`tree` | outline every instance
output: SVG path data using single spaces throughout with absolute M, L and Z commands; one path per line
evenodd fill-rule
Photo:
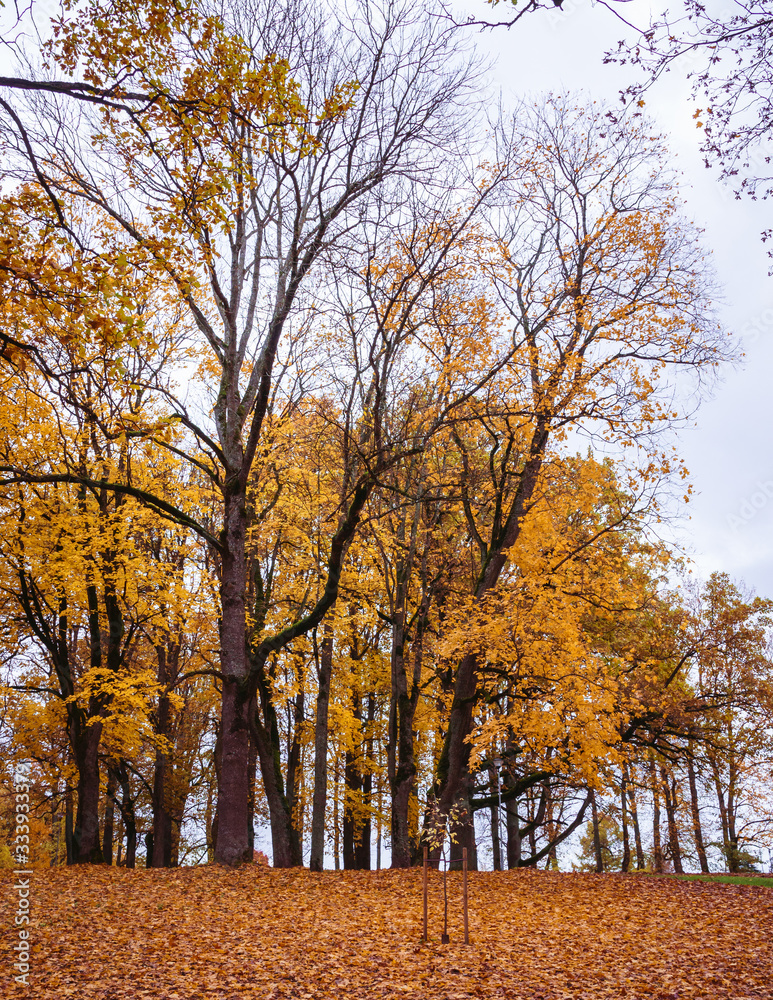
M 695 602 L 697 662 L 696 693 L 705 700 L 707 710 L 701 721 L 703 744 L 701 756 L 708 782 L 715 792 L 720 818 L 722 851 L 729 871 L 735 872 L 751 861 L 747 848 L 764 841 L 770 828 L 771 814 L 762 802 L 755 802 L 756 808 L 748 809 L 769 780 L 771 687 L 770 631 L 773 606 L 769 600 L 744 595 L 726 574 L 714 573 L 706 582 Z
M 696 110 L 694 117 L 704 136 L 702 147 L 707 166 L 718 165 L 722 179 L 740 178 L 739 190 L 754 198 L 767 198 L 772 192 L 773 173 L 767 169 L 771 161 L 767 151 L 773 129 L 773 112 L 771 106 L 773 71 L 773 17 L 766 2 L 733 2 L 731 6 L 717 14 L 699 0 L 685 0 L 682 11 L 674 18 L 665 13 L 645 30 L 635 43 L 620 42 L 616 55 L 608 55 L 608 60 L 640 67 L 648 77 L 645 89 L 673 68 L 687 63 L 695 101 L 707 102 L 707 106 Z M 643 87 L 632 85 L 628 94 L 639 97 Z
M 327 581 L 316 604 L 245 656 L 247 495 L 250 473 L 277 386 L 281 349 L 292 342 L 291 327 L 315 310 L 300 294 L 312 272 L 347 252 L 356 253 L 356 229 L 364 230 L 373 213 L 384 221 L 400 212 L 399 178 L 433 186 L 436 163 L 465 135 L 470 72 L 453 51 L 453 35 L 420 12 L 388 2 L 378 11 L 363 3 L 337 21 L 309 7 L 250 4 L 227 9 L 221 18 L 193 5 L 172 7 L 149 0 L 119 9 L 97 2 L 60 20 L 48 52 L 51 66 L 65 73 L 60 93 L 99 94 L 99 118 L 91 121 L 81 105 L 84 127 L 70 132 L 73 141 L 65 149 L 61 142 L 62 109 L 54 100 L 37 107 L 34 118 L 4 103 L 17 160 L 50 199 L 53 224 L 64 234 L 75 234 L 63 200 L 64 191 L 115 221 L 124 241 L 114 256 L 155 277 L 186 313 L 211 354 L 200 370 L 213 412 L 210 426 L 204 406 L 164 392 L 171 417 L 191 433 L 186 455 L 209 476 L 221 499 L 220 528 L 211 531 L 163 498 L 144 498 L 197 531 L 217 554 L 220 567 L 222 673 L 221 750 L 216 859 L 232 865 L 248 856 L 249 749 L 250 711 L 262 664 L 275 651 L 317 626 L 333 603 L 346 550 L 376 475 L 388 461 L 376 439 L 368 444 L 371 457 L 352 482 L 330 548 Z M 30 80 L 9 84 L 39 94 L 46 92 Z M 71 78 L 80 64 L 87 67 L 83 83 Z M 92 247 L 91 256 L 104 260 L 103 248 Z
M 501 141 L 513 152 L 506 202 L 492 220 L 505 246 L 502 263 L 490 276 L 512 321 L 512 335 L 517 351 L 511 367 L 512 388 L 502 405 L 510 423 L 502 434 L 493 436 L 492 454 L 497 462 L 495 515 L 483 530 L 470 525 L 479 547 L 478 574 L 470 595 L 474 602 L 485 602 L 494 591 L 538 496 L 540 479 L 549 451 L 571 430 L 585 429 L 605 441 L 632 446 L 650 441 L 650 455 L 632 478 L 640 483 L 660 479 L 670 463 L 651 446 L 656 430 L 672 426 L 678 414 L 659 377 L 672 365 L 697 374 L 715 367 L 727 354 L 720 331 L 706 320 L 705 262 L 695 231 L 677 217 L 673 181 L 661 170 L 665 153 L 646 127 L 631 120 L 613 129 L 602 107 L 574 105 L 568 98 L 549 97 L 543 105 L 523 108 L 516 128 Z M 468 780 L 473 712 L 478 692 L 483 648 L 466 651 L 458 661 L 448 728 L 436 772 L 434 793 L 444 811 L 449 810 Z

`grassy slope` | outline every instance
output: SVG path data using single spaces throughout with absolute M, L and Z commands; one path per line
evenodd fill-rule
M 674 878 L 689 881 L 701 881 L 721 884 L 754 886 L 764 888 L 773 888 L 773 876 L 755 875 L 742 875 L 690 873 L 691 874 L 676 875 L 670 874 L 662 877 Z
M 421 872 L 337 873 L 281 872 L 249 866 L 237 871 L 208 868 L 150 871 L 79 867 L 38 871 L 33 878 L 32 989 L 15 989 L 11 980 L 13 875 L 1 873 L 0 997 L 28 996 L 36 1000 L 146 1000 L 258 1000 L 304 1000 L 345 997 L 451 1000 L 498 998 L 509 1000 L 678 1000 L 770 1000 L 773 995 L 773 894 L 765 889 L 669 879 L 526 872 L 470 875 L 471 946 L 461 944 L 460 875 L 449 876 L 451 944 L 441 946 L 442 876 L 431 872 L 430 944 L 421 945 Z

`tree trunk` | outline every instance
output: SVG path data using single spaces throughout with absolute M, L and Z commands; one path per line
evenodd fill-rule
M 736 830 L 736 784 L 737 776 L 734 756 L 732 751 L 729 756 L 728 769 L 729 774 L 728 781 L 727 808 L 728 848 L 728 870 L 735 874 L 740 873 L 740 862 L 737 831 Z
M 653 870 L 659 874 L 663 872 L 663 856 L 661 843 L 660 822 L 660 796 L 659 783 L 654 760 L 650 760 L 649 770 L 650 770 L 651 787 L 653 796 Z
M 556 832 L 556 828 L 554 822 L 553 811 L 554 805 L 553 794 L 551 786 L 547 784 L 545 792 L 547 798 L 546 813 L 546 832 L 549 845 L 548 858 L 546 863 L 546 867 L 554 870 L 558 870 L 557 851 L 555 842 Z
M 595 867 L 596 873 L 603 873 L 604 869 L 604 864 L 601 841 L 599 821 L 595 791 L 592 790 L 590 800 L 591 806 Z
M 691 814 L 694 840 L 702 873 L 709 873 L 709 869 L 703 836 L 699 807 L 696 775 L 691 744 L 688 748 L 687 766 L 690 794 Z
M 355 845 L 355 860 L 358 870 L 371 870 L 371 848 L 372 826 L 371 812 L 372 798 L 372 781 L 373 727 L 375 718 L 376 698 L 375 693 L 371 692 L 368 696 L 368 707 L 366 737 L 364 744 L 367 748 L 367 753 L 361 769 L 362 779 L 362 798 L 363 820 L 359 836 Z
M 505 803 L 507 831 L 507 865 L 509 870 L 516 869 L 521 866 L 522 856 L 522 849 L 518 810 L 518 799 L 516 798 Z
M 338 774 L 338 767 L 336 767 L 334 774 L 334 798 L 333 807 L 334 869 L 339 872 L 341 866 L 340 855 L 340 784 Z
M 245 489 L 239 476 L 233 474 L 227 483 L 224 499 L 224 520 L 220 594 L 221 598 L 221 668 L 225 678 L 222 683 L 220 727 L 222 754 L 218 791 L 215 862 L 234 867 L 250 859 L 248 831 L 249 787 L 249 698 L 247 693 L 245 559 L 246 522 Z
M 126 833 L 126 853 L 125 868 L 134 870 L 136 861 L 136 849 L 137 839 L 135 811 L 127 769 L 125 763 L 121 762 L 116 772 L 122 791 L 122 798 L 119 806 Z
M 319 648 L 318 693 L 316 703 L 315 730 L 315 764 L 311 830 L 310 870 L 319 872 L 323 870 L 324 858 L 325 821 L 327 799 L 327 769 L 329 705 L 333 658 L 333 632 L 330 620 L 325 620 L 322 643 Z
M 423 653 L 423 636 L 428 614 L 429 600 L 425 592 L 417 619 L 413 655 L 412 683 L 409 689 L 406 661 L 405 605 L 407 584 L 403 580 L 398 588 L 393 619 L 391 657 L 391 690 L 387 765 L 391 796 L 391 822 L 392 856 L 391 865 L 393 869 L 408 868 L 412 863 L 416 846 L 411 829 L 411 803 L 416 791 L 417 772 L 414 741 L 414 720 L 418 701 Z
M 624 765 L 622 772 L 620 793 L 621 799 L 621 818 L 623 842 L 623 853 L 621 861 L 621 871 L 625 873 L 629 872 L 631 857 L 627 804 L 626 797 L 627 769 Z
M 356 747 L 346 750 L 344 771 L 345 801 L 343 821 L 343 870 L 354 870 L 358 867 L 354 844 L 360 831 L 362 779 L 359 766 L 359 755 Z M 362 712 L 359 696 L 353 691 L 352 696 L 352 710 L 354 719 L 358 724 L 356 728 L 358 737 L 361 737 Z
M 492 843 L 493 861 L 493 871 L 503 871 L 501 853 L 500 820 L 500 813 L 499 802 L 490 804 L 490 816 Z M 493 789 L 495 780 L 499 784 L 501 777 L 493 766 L 489 768 L 490 781 Z
M 81 736 L 76 752 L 78 768 L 77 809 L 73 835 L 73 854 L 75 863 L 101 863 L 103 859 L 99 836 L 99 820 L 100 778 L 98 753 L 101 736 L 102 724 L 98 722 L 90 726 L 87 726 Z
M 641 830 L 638 817 L 638 810 L 634 785 L 628 773 L 627 765 L 624 765 L 626 776 L 626 783 L 628 787 L 628 793 L 632 823 L 634 831 L 634 836 L 637 864 L 637 870 L 644 870 L 646 866 L 641 834 Z
M 65 831 L 66 861 L 67 865 L 71 865 L 75 863 L 74 835 L 74 819 L 73 796 L 73 790 L 71 785 L 68 780 L 65 789 Z
M 108 782 L 106 791 L 105 810 L 105 816 L 102 851 L 104 863 L 112 867 L 113 859 L 114 819 L 114 810 L 115 806 L 114 799 L 117 787 L 117 778 L 112 768 L 108 768 Z
M 150 866 L 157 868 L 171 867 L 172 820 L 170 808 L 171 789 L 169 788 L 171 763 L 168 752 L 160 748 L 156 750 L 152 801 L 153 823 L 153 852 Z M 168 697 L 163 692 L 159 698 L 156 723 L 156 731 L 161 737 L 168 738 L 171 718 L 171 708 Z M 157 675 L 159 684 L 165 687 L 168 682 L 166 663 L 166 650 L 161 646 L 157 651 L 158 671 Z
M 293 708 L 293 733 L 288 752 L 287 777 L 287 801 L 290 819 L 298 844 L 301 845 L 303 841 L 303 773 L 301 765 L 301 742 L 305 717 L 305 691 L 301 688 L 294 699 Z M 299 863 L 303 864 L 301 856 Z
M 270 726 L 269 731 L 255 718 L 255 735 L 258 754 L 270 818 L 272 840 L 273 864 L 276 868 L 301 867 L 303 862 L 301 847 L 293 821 L 291 806 L 285 794 L 281 766 L 279 734 L 273 707 L 269 702 L 264 702 L 264 711 L 268 714 Z
M 669 853 L 676 873 L 682 874 L 683 870 L 680 847 L 678 837 L 678 827 L 676 813 L 678 804 L 677 799 L 676 782 L 670 778 L 664 764 L 660 765 L 660 774 L 662 782 L 667 818 L 669 845 Z
M 205 832 L 207 851 L 207 864 L 214 864 L 215 826 L 215 817 L 213 813 L 214 789 L 215 781 L 211 780 L 207 784 L 207 797 L 205 809 Z

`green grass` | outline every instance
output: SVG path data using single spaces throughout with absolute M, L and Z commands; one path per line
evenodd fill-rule
M 773 888 L 773 876 L 755 875 L 706 874 L 702 873 L 694 873 L 681 875 L 668 873 L 658 877 L 674 878 L 687 881 L 705 881 L 709 882 L 736 885 L 744 885 Z

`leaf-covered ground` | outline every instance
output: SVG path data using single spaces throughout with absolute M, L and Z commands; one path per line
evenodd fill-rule
M 2 872 L 2 944 L 0 997 L 27 996 L 44 1000 L 145 1000 L 216 998 L 223 1000 L 357 997 L 456 1000 L 463 998 L 506 998 L 510 1000 L 625 1000 L 692 998 L 747 1000 L 773 997 L 773 890 L 648 878 L 523 872 L 470 874 L 471 946 L 461 944 L 460 875 L 449 875 L 451 944 L 439 944 L 442 915 L 441 874 L 430 873 L 430 944 L 421 945 L 421 871 L 313 874 L 298 870 L 284 872 L 251 866 L 235 871 L 207 868 L 152 871 L 97 868 L 56 869 L 36 872 L 32 884 L 32 972 L 29 989 L 14 985 L 11 954 L 15 905 L 12 872 Z

